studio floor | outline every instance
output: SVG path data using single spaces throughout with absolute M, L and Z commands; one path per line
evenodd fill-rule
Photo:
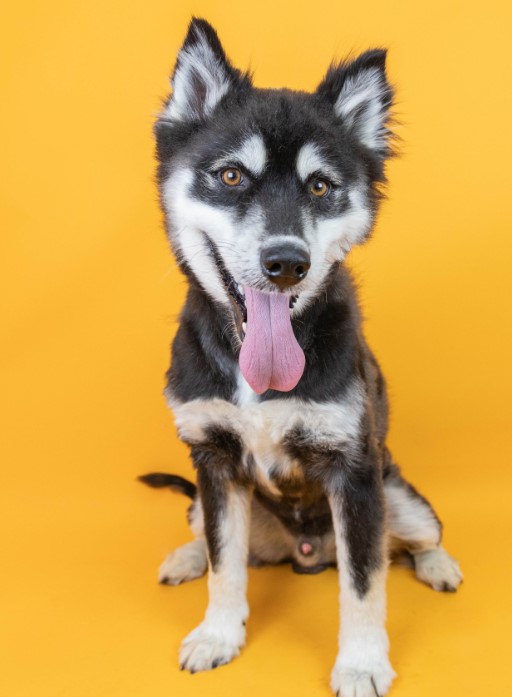
M 56 481 L 48 474 L 27 471 L 22 496 L 13 496 L 4 485 L 0 495 L 2 512 L 15 524 L 3 540 L 2 617 L 2 693 L 12 697 L 72 695 L 76 697 L 173 694 L 225 696 L 266 694 L 287 697 L 329 696 L 328 676 L 335 657 L 338 619 L 337 580 L 334 569 L 312 577 L 294 575 L 288 567 L 251 570 L 249 585 L 250 616 L 247 647 L 232 664 L 208 673 L 192 675 L 179 671 L 177 654 L 180 640 L 201 620 L 206 601 L 205 578 L 177 587 L 158 586 L 155 571 L 166 552 L 191 538 L 185 523 L 186 500 L 170 492 L 148 490 L 134 480 L 134 463 L 118 478 L 104 477 L 99 464 L 82 480 L 76 477 L 76 467 L 85 466 L 78 453 L 68 465 L 75 475 L 61 471 Z M 388 579 L 388 622 L 392 660 L 398 675 L 392 695 L 422 697 L 438 695 L 473 697 L 510 693 L 512 680 L 506 668 L 510 653 L 510 619 L 512 609 L 510 543 L 511 515 L 508 491 L 487 478 L 473 477 L 490 451 L 484 443 L 463 451 L 457 444 L 442 442 L 416 453 L 417 470 L 427 471 L 430 460 L 442 458 L 469 476 L 440 476 L 424 486 L 445 522 L 445 545 L 459 560 L 466 579 L 457 594 L 440 594 L 419 583 L 409 569 L 392 567 Z M 182 463 L 169 469 L 188 473 Z

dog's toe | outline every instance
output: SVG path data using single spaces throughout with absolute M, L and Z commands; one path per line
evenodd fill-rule
M 180 668 L 185 669 L 192 673 L 213 669 L 228 663 L 239 654 L 241 649 L 245 642 L 245 630 L 242 624 L 236 627 L 211 627 L 204 621 L 184 639 L 180 651 Z
M 337 697 L 384 697 L 387 693 L 395 676 L 394 672 L 386 657 L 386 659 L 377 664 L 368 671 L 363 671 L 340 666 L 336 663 L 331 678 L 331 686 Z
M 417 553 L 414 556 L 417 578 L 428 584 L 435 590 L 441 592 L 455 592 L 463 580 L 463 576 L 458 565 L 457 561 L 450 556 L 443 547 L 439 547 L 433 550 Z

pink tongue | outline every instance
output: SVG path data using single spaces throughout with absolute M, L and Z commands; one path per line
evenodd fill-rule
M 266 294 L 246 286 L 244 287 L 247 312 L 247 328 L 239 358 L 240 369 L 247 382 L 256 393 L 260 394 L 269 389 L 284 391 L 290 391 L 297 385 L 304 371 L 305 363 L 305 356 L 294 335 L 290 321 L 289 296 L 278 293 Z

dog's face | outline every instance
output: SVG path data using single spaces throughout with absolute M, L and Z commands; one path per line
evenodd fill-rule
M 315 93 L 254 89 L 249 78 L 230 66 L 214 30 L 204 21 L 193 20 L 178 59 L 172 81 L 173 92 L 156 124 L 162 200 L 174 251 L 187 273 L 191 271 L 210 296 L 224 304 L 229 302 L 227 287 L 234 280 L 232 294 L 247 286 L 269 293 L 280 291 L 306 300 L 318 294 L 333 265 L 341 261 L 352 246 L 365 240 L 371 229 L 378 199 L 377 186 L 383 181 L 383 162 L 389 154 L 389 132 L 386 126 L 392 95 L 384 70 L 385 51 L 368 51 L 353 62 L 332 68 Z

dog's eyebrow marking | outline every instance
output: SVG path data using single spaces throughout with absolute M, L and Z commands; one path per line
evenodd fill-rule
M 339 182 L 341 177 L 334 171 L 322 154 L 318 146 L 310 142 L 302 146 L 297 156 L 296 167 L 299 177 L 303 182 L 307 181 L 312 174 L 317 173 L 323 173 L 334 181 Z
M 267 161 L 267 152 L 262 136 L 257 134 L 252 134 L 245 139 L 239 147 L 229 151 L 219 159 L 215 161 L 214 166 L 219 168 L 227 165 L 238 163 L 255 176 L 260 176 L 265 169 Z

